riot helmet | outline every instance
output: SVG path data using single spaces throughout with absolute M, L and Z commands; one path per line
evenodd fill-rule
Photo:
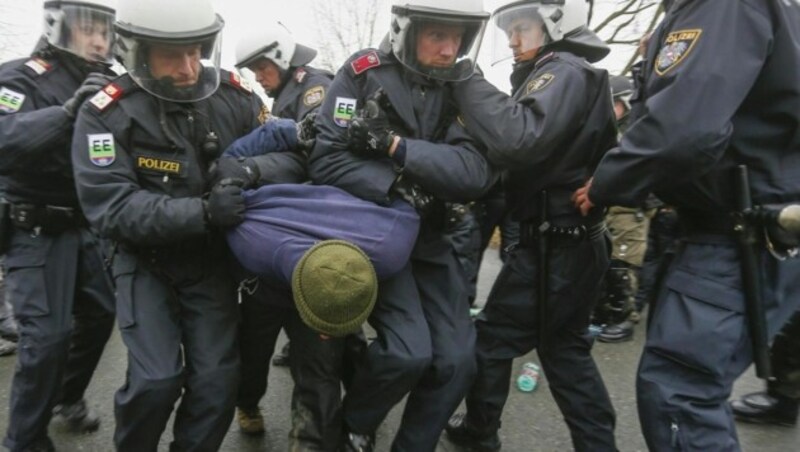
M 275 95 L 281 88 L 290 75 L 289 70 L 309 64 L 318 55 L 316 50 L 296 42 L 288 30 L 280 23 L 276 23 L 268 27 L 253 29 L 239 40 L 236 47 L 236 67 L 242 76 L 251 83 L 260 84 L 271 95 Z
M 475 69 L 477 55 L 489 16 L 483 9 L 483 2 L 479 0 L 423 0 L 411 1 L 393 1 L 389 38 L 393 54 L 404 66 L 412 71 L 434 79 L 446 81 L 457 81 L 469 78 Z
M 316 50 L 296 42 L 294 38 L 286 28 L 280 22 L 268 27 L 253 29 L 239 40 L 236 47 L 236 67 L 241 69 L 253 63 L 261 57 L 271 61 L 283 70 L 287 70 L 291 67 L 299 67 L 310 63 L 318 55 Z
M 114 54 L 137 84 L 152 95 L 169 101 L 182 102 L 193 102 L 209 97 L 217 90 L 220 80 L 220 61 L 221 31 L 225 22 L 214 10 L 210 0 L 171 0 L 167 8 L 160 0 L 120 0 L 115 27 L 118 36 Z
M 586 58 L 592 62 L 600 60 L 608 54 L 609 48 L 587 27 L 589 6 L 587 0 L 514 0 L 496 10 L 491 17 L 495 26 L 492 32 L 491 44 L 492 62 L 496 63 L 513 58 L 515 62 L 530 60 L 540 53 L 544 47 L 562 47 Z
M 111 59 L 114 40 L 113 25 L 116 0 L 49 0 L 44 2 L 44 38 L 50 46 L 72 54 L 88 62 L 95 63 L 111 63 Z

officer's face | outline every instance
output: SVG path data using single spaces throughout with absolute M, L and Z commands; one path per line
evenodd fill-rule
M 156 79 L 168 79 L 174 87 L 183 88 L 192 86 L 198 82 L 201 66 L 201 48 L 200 44 L 185 45 L 160 45 L 151 45 L 148 57 L 148 61 L 151 75 Z
M 543 45 L 545 35 L 543 25 L 540 21 L 527 17 L 515 18 L 506 30 L 509 46 L 513 51 L 515 63 L 532 59 L 538 54 L 539 48 Z
M 455 25 L 430 23 L 426 23 L 421 26 L 417 34 L 417 42 L 416 53 L 419 64 L 426 67 L 439 68 L 449 68 L 453 66 L 458 55 L 464 32 L 464 27 Z
M 247 67 L 254 73 L 254 74 L 256 80 L 264 89 L 268 94 L 280 88 L 281 80 L 281 72 L 279 67 L 269 59 L 262 58 Z
M 69 25 L 70 36 L 69 47 L 75 54 L 88 61 L 100 62 L 107 60 L 110 43 L 110 34 L 107 23 L 103 21 L 95 21 L 88 19 L 84 20 L 79 20 Z

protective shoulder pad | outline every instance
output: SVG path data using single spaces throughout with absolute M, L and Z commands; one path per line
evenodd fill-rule
M 53 64 L 42 58 L 34 57 L 25 62 L 23 66 L 27 74 L 35 78 L 44 74 L 52 70 L 54 66 Z
M 253 92 L 252 88 L 247 81 L 242 78 L 238 73 L 222 70 L 220 75 L 223 83 L 230 85 L 236 88 L 241 91 L 245 92 L 249 94 Z
M 382 62 L 379 53 L 375 50 L 371 50 L 359 56 L 354 57 L 350 62 L 350 67 L 354 75 L 359 75 L 373 68 L 381 66 Z
M 131 91 L 135 85 L 130 77 L 126 75 L 123 75 L 112 81 L 90 98 L 88 102 L 96 111 L 101 112 L 105 111 L 118 100 Z

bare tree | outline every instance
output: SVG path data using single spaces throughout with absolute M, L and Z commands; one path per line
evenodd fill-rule
M 387 27 L 378 21 L 384 16 L 383 12 L 388 11 L 387 0 L 349 0 L 344 2 L 328 1 L 314 1 L 313 6 L 313 16 L 318 28 L 319 40 L 320 44 L 318 61 L 322 67 L 335 71 L 348 56 L 363 48 L 377 45 Z
M 629 73 L 632 66 L 638 58 L 638 50 L 640 39 L 652 32 L 663 15 L 663 5 L 661 0 L 598 0 L 593 3 L 591 14 L 591 22 L 593 30 L 610 45 L 616 47 L 621 51 L 627 52 L 629 56 L 626 65 L 618 72 L 623 75 Z

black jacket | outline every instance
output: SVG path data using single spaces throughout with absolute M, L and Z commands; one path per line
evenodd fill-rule
M 607 154 L 595 173 L 590 198 L 595 204 L 616 205 L 636 205 L 652 191 L 667 203 L 683 209 L 704 214 L 722 215 L 734 208 L 733 168 L 742 163 L 749 167 L 752 197 L 755 203 L 775 203 L 800 200 L 800 60 L 800 3 L 796 0 L 702 0 L 684 1 L 676 0 L 651 38 L 638 91 L 634 96 L 631 122 L 618 147 Z

